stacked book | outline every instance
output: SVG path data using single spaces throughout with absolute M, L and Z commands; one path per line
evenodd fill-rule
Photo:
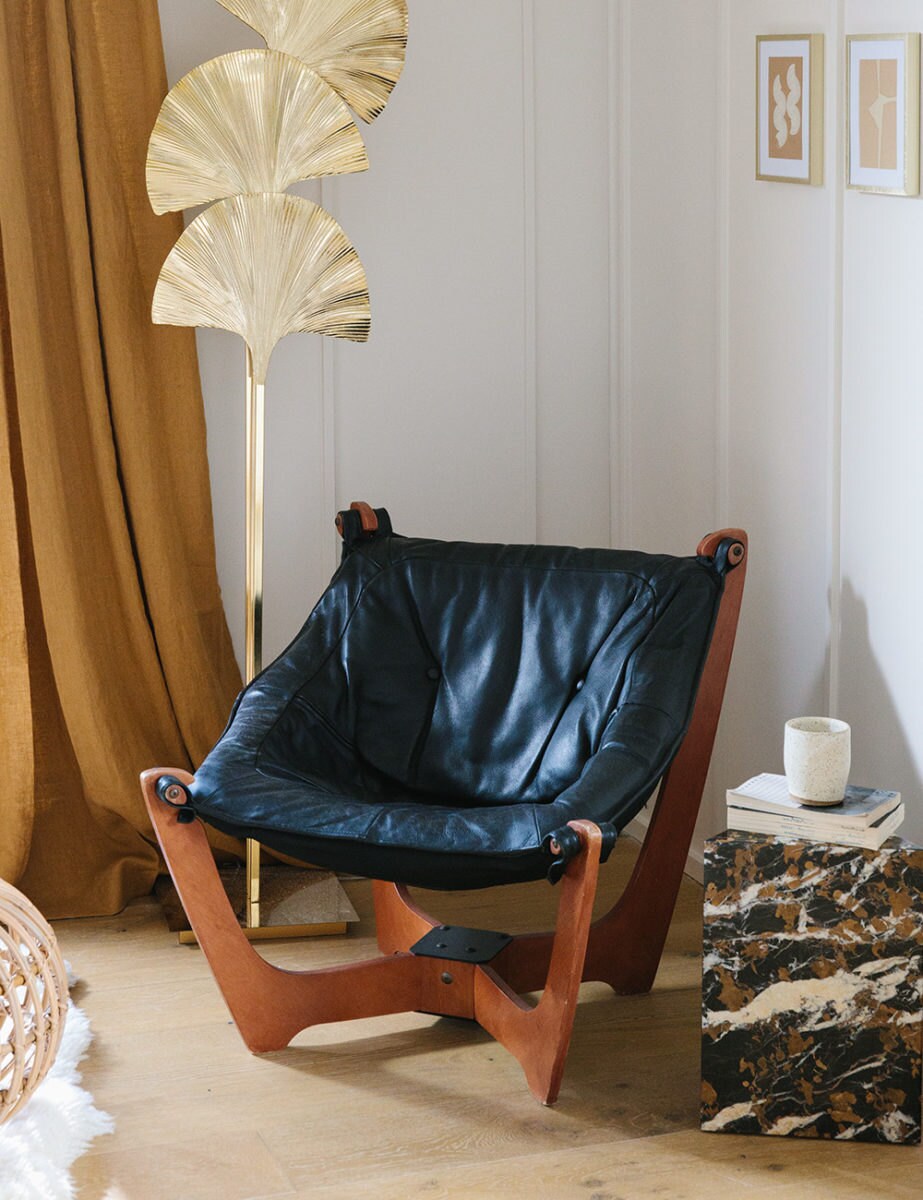
M 760 833 L 803 840 L 877 849 L 897 830 L 904 820 L 905 808 L 899 792 L 848 786 L 842 803 L 829 807 L 807 807 L 790 795 L 785 775 L 762 774 L 727 792 L 727 821 L 729 829 Z

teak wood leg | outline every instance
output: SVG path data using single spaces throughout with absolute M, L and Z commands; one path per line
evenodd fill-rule
M 158 840 L 187 916 L 246 1045 L 255 1053 L 284 1048 L 298 1032 L 314 1024 L 400 1012 L 418 1008 L 424 960 L 406 954 L 307 972 L 292 972 L 268 964 L 255 950 L 242 931 L 223 888 L 202 824 L 197 821 L 186 824 L 178 822 L 178 810 L 163 803 L 154 791 L 157 780 L 166 773 L 187 784 L 193 780 L 186 771 L 149 770 L 142 775 L 143 792 Z
M 598 826 L 585 820 L 569 823 L 580 834 L 583 850 L 568 865 L 561 883 L 557 925 L 554 934 L 520 935 L 489 965 L 473 967 L 473 1008 L 470 1013 L 460 1012 L 451 1015 L 470 1016 L 519 1060 L 532 1093 L 546 1106 L 554 1103 L 558 1095 L 571 1036 L 590 932 L 593 903 L 597 886 L 602 836 Z M 404 887 L 375 882 L 376 913 L 386 932 L 379 926 L 379 943 L 385 953 L 404 951 L 438 923 L 415 904 Z M 543 968 L 526 987 L 506 977 L 507 967 L 516 964 L 516 946 L 541 944 L 541 951 L 532 964 Z M 527 1004 L 518 993 L 543 990 L 537 1006 Z M 447 964 L 452 973 L 468 964 Z
M 375 910 L 377 941 L 382 954 L 388 955 L 407 950 L 439 923 L 416 905 L 405 886 L 377 880 L 373 884 L 373 897 Z
M 543 1103 L 552 1105 L 557 1097 L 571 1035 L 598 873 L 601 836 L 598 827 L 585 820 L 571 823 L 581 836 L 584 850 L 569 863 L 562 884 L 558 924 L 541 1002 L 533 1008 L 525 1003 L 490 967 L 412 955 L 407 950 L 438 922 L 417 908 L 403 886 L 374 882 L 382 958 L 309 972 L 289 972 L 265 962 L 242 932 L 224 891 L 202 824 L 180 822 L 178 810 L 162 802 L 155 791 L 158 778 L 168 773 L 187 785 L 192 777 L 180 770 L 150 770 L 142 776 L 143 794 L 162 850 L 188 917 L 244 1042 L 255 1053 L 281 1049 L 299 1032 L 311 1025 L 406 1011 L 421 1011 L 476 1020 L 520 1061 L 531 1091 Z
M 573 1028 L 596 891 L 602 838 L 599 828 L 587 820 L 569 823 L 581 834 L 582 852 L 569 862 L 561 883 L 557 928 L 554 934 L 549 966 L 541 999 L 535 1008 L 528 1006 L 492 967 L 482 967 L 475 976 L 475 1017 L 482 1027 L 516 1056 L 523 1067 L 530 1090 L 540 1102 L 549 1105 L 557 1100 Z

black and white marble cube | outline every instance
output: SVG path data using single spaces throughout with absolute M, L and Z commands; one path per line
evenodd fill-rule
M 875 851 L 729 831 L 706 843 L 703 966 L 702 1127 L 706 1131 L 917 1144 L 921 1136 L 921 1053 L 923 1049 L 923 850 L 894 837 Z

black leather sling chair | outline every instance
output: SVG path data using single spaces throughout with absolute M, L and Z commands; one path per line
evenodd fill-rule
M 144 794 L 163 852 L 192 925 L 246 1044 L 256 1053 L 279 1049 L 311 1024 L 415 1010 L 476 1020 L 519 1059 L 534 1096 L 548 1105 L 557 1099 L 581 980 L 606 980 L 621 995 L 650 990 L 659 962 L 704 785 L 730 662 L 746 568 L 747 538 L 739 529 L 711 534 L 689 558 L 610 550 L 447 542 L 394 535 L 386 511 L 359 504 L 337 517 L 345 545 L 342 565 L 294 642 L 241 693 L 224 734 L 195 775 L 157 768 L 142 775 Z M 373 878 L 380 958 L 322 970 L 290 973 L 267 964 L 245 938 L 222 889 L 202 825 L 196 819 L 302 860 Z M 454 890 L 542 879 L 561 880 L 557 931 L 512 937 L 444 927 L 413 903 L 407 885 Z M 633 875 L 616 906 L 595 924 L 590 922 L 598 870 L 619 834 L 661 782 L 658 799 Z M 521 994 L 544 989 L 538 1005 L 527 1004 Z

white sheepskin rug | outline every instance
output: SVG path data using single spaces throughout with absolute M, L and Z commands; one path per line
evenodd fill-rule
M 81 1077 L 78 1068 L 93 1038 L 86 1014 L 70 1002 L 62 1041 L 54 1064 L 31 1098 L 0 1129 L 0 1197 L 4 1200 L 74 1200 L 76 1193 L 70 1174 L 71 1165 L 86 1151 L 93 1138 L 113 1131 L 113 1119 L 94 1107 L 91 1095 L 80 1087 Z

